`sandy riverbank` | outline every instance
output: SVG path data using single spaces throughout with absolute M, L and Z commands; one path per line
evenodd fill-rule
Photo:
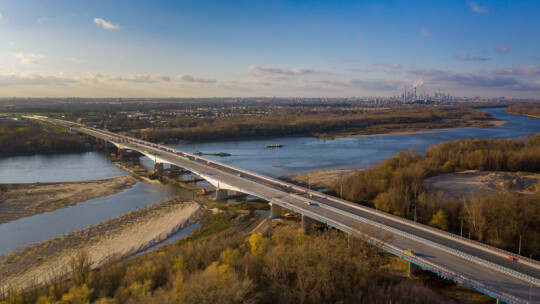
M 198 203 L 187 201 L 177 197 L 147 208 L 137 210 L 75 232 L 71 232 L 58 238 L 50 239 L 41 243 L 22 248 L 20 252 L 14 253 L 2 257 L 0 264 L 0 292 L 5 291 L 11 286 L 21 289 L 37 284 L 48 282 L 51 278 L 60 276 L 69 272 L 68 262 L 78 251 L 84 251 L 88 254 L 93 267 L 97 267 L 109 257 L 113 255 L 126 256 L 132 255 L 164 240 L 193 221 L 202 208 Z
M 117 177 L 104 179 L 82 181 L 64 182 L 12 184 L 0 184 L 0 224 L 9 222 L 21 218 L 52 211 L 74 205 L 80 202 L 104 196 L 115 194 L 133 186 L 138 181 L 130 176 Z
M 309 186 L 312 188 L 320 188 L 329 189 L 333 187 L 333 185 L 340 181 L 341 178 L 344 181 L 353 175 L 363 170 L 361 169 L 359 170 L 338 170 L 318 171 L 312 172 L 281 176 L 280 179 L 288 181 L 302 185 L 307 187 Z
M 507 191 L 527 195 L 535 194 L 535 185 L 540 179 L 540 174 L 530 173 L 497 172 L 489 171 L 481 171 L 470 170 L 460 172 L 441 175 L 425 179 L 424 186 L 431 191 L 443 191 L 449 199 L 457 199 L 475 194 L 488 193 L 495 193 L 499 191 Z M 533 187 L 532 190 L 526 190 L 527 187 Z

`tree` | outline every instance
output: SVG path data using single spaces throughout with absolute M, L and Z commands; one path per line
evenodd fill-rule
M 248 241 L 251 247 L 251 252 L 256 255 L 258 255 L 262 253 L 262 246 L 263 238 L 261 233 L 254 233 L 248 237 Z
M 441 209 L 433 216 L 433 217 L 431 221 L 430 220 L 430 225 L 437 227 L 438 227 L 443 230 L 448 230 L 448 221 L 446 213 Z

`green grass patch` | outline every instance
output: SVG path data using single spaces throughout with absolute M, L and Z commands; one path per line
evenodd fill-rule
M 234 223 L 233 219 L 235 215 L 232 213 L 220 213 L 210 218 L 202 223 L 201 227 L 196 230 L 187 237 L 179 241 L 177 245 L 181 246 L 194 241 L 204 238 L 213 234 L 221 232 L 226 230 L 232 227 Z

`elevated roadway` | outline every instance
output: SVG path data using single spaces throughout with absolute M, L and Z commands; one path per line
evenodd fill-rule
M 166 163 L 187 169 L 207 180 L 219 189 L 244 192 L 271 202 L 273 206 L 286 208 L 310 218 L 327 224 L 355 236 L 359 237 L 412 263 L 493 297 L 500 301 L 511 303 L 540 303 L 540 263 L 536 261 L 483 244 L 401 218 L 285 182 L 194 155 L 164 146 L 98 129 L 92 128 L 66 121 L 36 116 L 26 118 L 38 119 L 65 126 L 84 134 L 110 142 L 120 148 L 135 150 L 148 156 L 156 163 Z M 410 254 L 408 250 L 413 250 L 416 254 Z

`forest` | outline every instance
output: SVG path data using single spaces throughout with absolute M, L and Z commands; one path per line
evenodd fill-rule
M 69 267 L 71 274 L 70 279 L 60 279 L 45 287 L 39 287 L 22 293 L 12 290 L 2 304 L 29 303 L 146 303 L 313 303 L 453 303 L 453 301 L 433 291 L 422 283 L 396 274 L 389 266 L 391 256 L 360 239 L 350 238 L 335 230 L 320 230 L 307 235 L 295 224 L 282 224 L 268 234 L 248 233 L 238 228 L 233 214 L 225 212 L 208 219 L 199 230 L 185 239 L 155 252 L 126 261 L 113 257 L 97 270 L 92 270 L 86 254 L 82 251 L 72 258 Z
M 90 150 L 89 146 L 85 144 L 84 138 L 82 136 L 65 132 L 66 128 L 34 121 L 25 120 L 23 121 L 16 121 L 0 122 L 0 156 L 10 156 L 59 153 L 74 152 L 78 152 Z
M 385 160 L 375 166 L 347 179 L 343 184 L 343 197 L 354 202 L 371 205 L 380 210 L 413 220 L 416 218 L 419 222 L 459 234 L 461 233 L 461 219 L 463 219 L 465 234 L 470 233 L 471 238 L 508 250 L 518 252 L 518 238 L 523 238 L 521 252 L 524 256 L 540 257 L 540 182 L 536 186 L 536 194 L 524 196 L 508 192 L 478 194 L 458 200 L 451 200 L 441 192 L 432 192 L 424 187 L 424 178 L 465 170 L 524 172 L 540 172 L 540 133 L 534 136 L 530 135 L 523 139 L 463 139 L 431 146 L 426 151 L 423 157 L 415 151 L 401 152 L 394 157 Z M 340 185 L 335 185 L 332 191 L 338 194 Z
M 532 116 L 536 117 L 540 117 L 540 105 L 536 104 L 523 104 L 521 105 L 512 105 L 510 106 L 505 110 L 509 113 L 520 115 Z

